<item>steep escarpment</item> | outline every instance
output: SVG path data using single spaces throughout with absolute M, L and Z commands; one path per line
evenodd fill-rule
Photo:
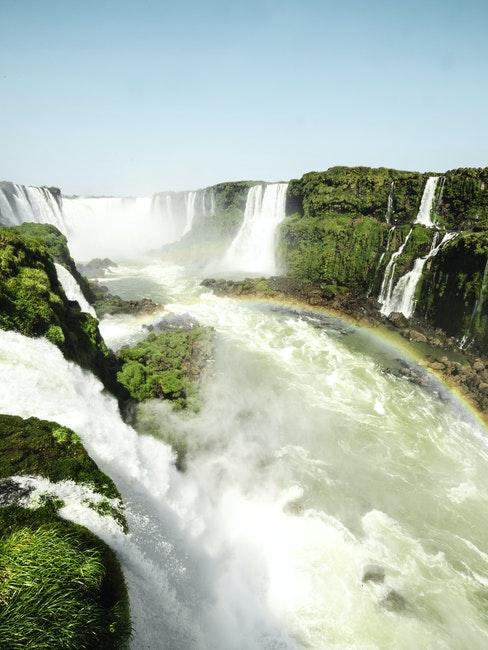
M 85 451 L 78 437 L 70 430 L 55 423 L 32 418 L 26 419 L 0 414 L 0 647 L 5 648 L 104 648 L 108 650 L 125 647 L 130 633 L 129 607 L 126 587 L 118 561 L 110 548 L 87 529 L 61 518 L 57 512 L 63 505 L 55 489 L 64 481 L 69 493 L 70 485 L 82 487 L 97 500 L 87 505 L 103 515 L 115 514 L 110 500 L 121 499 L 112 481 L 101 472 Z M 33 496 L 37 481 L 49 479 L 44 492 Z M 123 515 L 118 514 L 119 521 L 124 525 Z
M 353 292 L 355 296 L 377 298 L 382 313 L 386 315 L 398 311 L 408 318 L 419 318 L 466 343 L 481 347 L 486 345 L 487 317 L 483 281 L 486 258 L 486 230 L 488 226 L 488 169 L 459 169 L 440 174 L 407 172 L 385 169 L 335 167 L 323 172 L 312 172 L 290 182 L 287 199 L 287 217 L 280 228 L 278 251 L 290 277 L 314 283 L 331 293 Z
M 109 351 L 100 334 L 97 321 L 91 314 L 81 311 L 78 303 L 68 300 L 59 281 L 53 257 L 50 252 L 53 247 L 53 243 L 47 243 L 38 234 L 34 237 L 21 228 L 1 228 L 0 233 L 0 328 L 17 331 L 27 336 L 44 336 L 60 348 L 65 357 L 94 372 L 109 390 L 120 397 L 124 397 L 124 392 L 116 381 L 117 362 L 113 354 Z M 59 242 L 49 226 L 38 226 L 45 229 L 50 241 Z

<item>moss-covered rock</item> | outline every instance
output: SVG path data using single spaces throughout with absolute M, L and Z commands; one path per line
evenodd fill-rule
M 69 480 L 90 485 L 96 492 L 109 498 L 121 498 L 114 484 L 97 466 L 87 453 L 78 437 L 73 431 L 54 422 L 40 420 L 34 417 L 26 419 L 16 416 L 0 415 L 0 480 L 15 475 L 42 476 L 54 482 Z
M 0 647 L 14 650 L 24 648 L 120 649 L 125 647 L 130 633 L 130 622 L 127 592 L 119 563 L 110 548 L 85 528 L 61 519 L 55 510 L 62 504 L 47 496 L 34 508 L 24 508 L 15 500 L 26 495 L 20 490 L 12 490 L 13 481 L 5 480 L 13 476 L 41 476 L 55 483 L 68 480 L 87 485 L 106 498 L 90 505 L 102 514 L 113 515 L 125 529 L 126 523 L 120 511 L 114 509 L 111 499 L 121 499 L 112 481 L 102 473 L 88 455 L 74 432 L 56 423 L 33 418 L 23 419 L 16 416 L 0 415 L 0 503 L 8 503 L 0 508 Z
M 113 354 L 109 351 L 100 334 L 97 320 L 90 315 L 81 311 L 77 303 L 68 300 L 58 280 L 53 258 L 46 244 L 38 238 L 27 236 L 18 228 L 0 228 L 0 328 L 17 331 L 27 336 L 45 336 L 61 349 L 65 357 L 94 372 L 109 390 L 119 397 L 125 397 L 125 393 L 116 382 L 117 362 Z
M 117 353 L 122 366 L 117 379 L 128 391 L 134 400 L 141 401 L 153 398 L 170 399 L 175 408 L 198 408 L 197 386 L 201 373 L 210 354 L 212 330 L 204 327 L 194 326 L 186 328 L 171 328 L 158 333 L 152 333 L 145 339 L 134 346 L 123 348 Z
M 46 248 L 46 249 L 55 261 L 65 266 L 76 280 L 84 296 L 89 303 L 93 303 L 95 297 L 92 292 L 86 277 L 80 273 L 75 263 L 70 254 L 66 237 L 54 226 L 50 224 L 24 223 L 14 228 L 25 240 L 31 241 Z

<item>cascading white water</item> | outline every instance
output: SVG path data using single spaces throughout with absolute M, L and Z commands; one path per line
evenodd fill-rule
M 428 178 L 425 185 L 418 213 L 414 223 L 423 225 L 427 227 L 433 227 L 435 224 L 431 217 L 432 213 L 437 185 L 439 177 L 434 176 Z
M 392 254 L 385 269 L 379 296 L 378 300 L 381 305 L 381 313 L 386 314 L 384 310 L 388 310 L 388 305 L 392 295 L 394 278 L 397 259 L 403 252 L 413 231 L 411 227 L 405 239 L 396 252 Z M 389 310 L 388 313 L 392 313 Z
M 392 181 L 391 184 L 387 202 L 387 209 L 385 215 L 385 219 L 387 224 L 390 224 L 391 218 L 393 214 L 393 201 L 394 185 L 394 181 Z
M 222 264 L 223 269 L 227 271 L 246 272 L 267 275 L 276 274 L 275 243 L 277 227 L 285 217 L 287 183 L 271 183 L 265 185 L 259 184 L 251 187 L 248 193 L 243 222 L 237 234 L 228 249 Z
M 183 232 L 182 237 L 191 231 L 193 223 L 195 216 L 195 212 L 197 193 L 196 191 L 189 191 L 186 196 L 186 218 L 185 227 Z
M 5 225 L 14 226 L 26 222 L 43 223 L 52 224 L 66 235 L 66 229 L 64 219 L 60 206 L 56 197 L 49 188 L 25 186 L 7 182 L 0 182 L 0 222 Z
M 81 311 L 88 313 L 96 318 L 96 313 L 93 307 L 88 302 L 83 294 L 79 285 L 75 278 L 72 275 L 64 266 L 58 263 L 55 263 L 56 270 L 59 282 L 60 282 L 68 300 L 75 301 L 79 304 Z
M 217 329 L 214 366 L 203 382 L 203 406 L 198 416 L 173 412 L 166 403 L 146 403 L 147 415 L 158 424 L 153 434 L 168 430 L 187 445 L 187 470 L 181 474 L 174 468 L 172 451 L 157 439 L 139 435 L 121 420 L 115 400 L 105 394 L 99 381 L 62 357 L 61 352 L 47 341 L 0 330 L 0 412 L 46 418 L 76 430 L 93 459 L 115 481 L 128 508 L 129 536 L 113 529 L 113 522 L 88 509 L 64 514 L 90 528 L 116 550 L 128 582 L 134 628 L 133 649 L 190 650 L 288 650 L 348 647 L 404 650 L 455 647 L 482 650 L 488 644 L 484 591 L 488 577 L 487 536 L 483 515 L 488 484 L 488 454 L 482 432 L 446 394 L 438 399 L 439 386 L 424 388 L 384 372 L 399 354 L 356 330 L 337 331 L 331 323 L 203 294 L 173 267 L 154 264 L 148 269 L 120 267 L 120 284 L 113 283 L 116 293 L 133 292 L 147 276 L 160 283 L 161 296 L 171 294 L 181 301 L 165 305 L 172 314 L 188 314 Z M 367 565 L 379 565 L 385 576 L 378 582 L 363 580 Z
M 388 316 L 392 312 L 402 313 L 405 317 L 409 318 L 413 315 L 416 303 L 415 298 L 416 289 L 421 278 L 425 265 L 429 259 L 435 256 L 444 245 L 454 238 L 456 233 L 445 233 L 440 243 L 437 244 L 440 235 L 437 231 L 434 235 L 428 255 L 415 259 L 413 268 L 400 278 L 392 292 L 390 298 L 382 305 L 381 313 Z

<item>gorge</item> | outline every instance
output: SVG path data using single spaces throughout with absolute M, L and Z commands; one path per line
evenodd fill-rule
M 0 417 L 38 418 L 32 425 L 55 439 L 57 474 L 12 455 L 3 474 L 14 494 L 6 507 L 7 484 L 0 482 L 0 506 L 32 514 L 49 508 L 50 525 L 83 527 L 115 558 L 126 584 L 132 630 L 128 641 L 127 613 L 106 629 L 98 621 L 99 647 L 235 650 L 293 648 L 486 648 L 487 642 L 488 533 L 485 526 L 488 462 L 485 425 L 479 413 L 488 413 L 487 309 L 488 251 L 488 168 L 422 173 L 384 169 L 336 167 L 285 182 L 237 181 L 184 192 L 161 192 L 149 197 L 64 197 L 59 190 L 0 183 Z M 446 355 L 441 365 L 455 369 L 454 383 L 476 395 L 478 415 L 419 360 L 421 355 Z M 76 444 L 85 449 L 91 471 L 65 470 Z M 120 580 L 109 605 L 126 607 Z M 400 331 L 422 342 L 416 349 L 396 335 Z M 91 259 L 94 276 L 89 282 L 82 273 Z M 105 290 L 117 309 L 100 304 Z

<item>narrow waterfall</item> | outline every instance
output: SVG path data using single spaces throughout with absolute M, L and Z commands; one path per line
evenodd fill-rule
M 387 224 L 390 224 L 391 218 L 393 214 L 393 201 L 394 185 L 394 181 L 392 181 L 391 184 L 387 202 L 387 209 L 385 215 L 385 219 Z
M 183 231 L 182 236 L 183 237 L 190 232 L 192 227 L 195 216 L 195 212 L 197 193 L 196 191 L 191 191 L 187 193 L 186 200 L 186 218 L 185 227 Z
M 383 305 L 381 311 L 384 315 L 388 315 L 393 312 L 398 312 L 403 314 L 406 318 L 410 318 L 414 312 L 416 303 L 415 296 L 416 290 L 424 269 L 425 265 L 429 259 L 435 256 L 443 246 L 455 236 L 455 233 L 446 233 L 439 244 L 437 244 L 440 235 L 437 231 L 433 238 L 430 250 L 426 256 L 416 259 L 413 268 L 399 279 L 391 295 L 390 299 Z
M 272 183 L 264 185 L 260 184 L 251 187 L 248 193 L 243 222 L 237 234 L 231 244 L 224 258 L 223 266 L 226 270 L 240 272 L 249 272 L 258 274 L 271 275 L 276 274 L 275 243 L 276 229 L 285 216 L 286 195 L 288 183 Z
M 66 235 L 66 228 L 60 203 L 52 190 L 45 187 L 24 186 L 8 182 L 0 182 L 0 224 L 11 226 L 19 225 L 24 222 L 45 223 L 54 225 Z
M 72 275 L 64 266 L 58 263 L 55 263 L 57 276 L 60 283 L 68 300 L 78 302 L 81 311 L 88 313 L 94 317 L 97 317 L 94 309 L 88 302 L 83 294 L 79 285 L 75 278 Z
M 381 313 L 386 315 L 390 313 L 390 311 L 387 312 L 383 310 L 388 309 L 388 305 L 390 300 L 393 289 L 393 284 L 397 258 L 400 256 L 405 248 L 412 233 L 413 229 L 411 228 L 404 241 L 400 246 L 397 251 L 393 253 L 385 269 L 384 275 L 378 299 L 381 305 Z
M 473 327 L 478 316 L 480 316 L 484 301 L 488 284 L 488 257 L 487 257 L 480 289 L 478 296 L 475 302 L 474 306 L 467 329 L 461 340 L 460 348 L 465 350 L 470 342 Z
M 438 181 L 439 181 L 439 177 L 432 176 L 427 179 L 424 189 L 419 210 L 416 219 L 414 223 L 423 225 L 427 227 L 434 227 L 434 222 L 431 217 L 432 210 Z

